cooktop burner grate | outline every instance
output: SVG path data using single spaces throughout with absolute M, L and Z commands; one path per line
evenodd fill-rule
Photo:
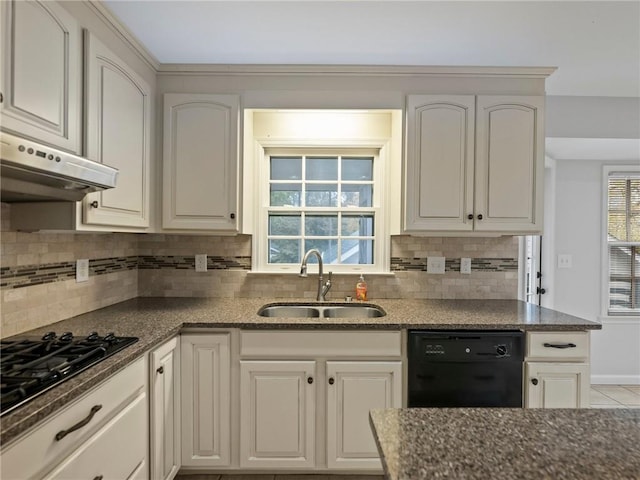
M 44 392 L 138 341 L 137 337 L 118 337 L 111 333 L 101 336 L 94 332 L 87 336 L 76 338 L 69 332 L 63 334 L 58 337 L 53 331 L 40 338 L 26 337 L 0 340 L 0 415 L 3 415 Z

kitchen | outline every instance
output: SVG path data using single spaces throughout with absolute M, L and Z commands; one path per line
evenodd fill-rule
M 389 119 L 387 140 L 391 151 L 401 149 L 402 136 L 394 135 L 394 119 L 406 104 L 403 92 L 426 94 L 468 93 L 475 88 L 492 95 L 504 93 L 508 81 L 498 69 L 480 74 L 495 76 L 489 80 L 461 80 L 456 72 L 451 78 L 432 68 L 378 69 L 378 73 L 356 68 L 282 67 L 240 68 L 228 76 L 229 67 L 185 68 L 179 73 L 169 65 L 158 72 L 144 49 L 131 49 L 131 37 L 120 27 L 121 36 L 114 32 L 109 11 L 100 5 L 71 2 L 63 5 L 82 26 L 92 32 L 88 45 L 102 44 L 94 58 L 103 58 L 105 46 L 140 78 L 148 88 L 148 114 L 148 143 L 136 177 L 143 196 L 93 195 L 80 206 L 93 216 L 91 203 L 99 199 L 102 212 L 90 221 L 90 227 L 74 222 L 74 230 L 116 231 L 108 234 L 47 232 L 29 233 L 13 230 L 9 219 L 15 204 L 3 204 L 3 266 L 54 265 L 67 280 L 46 283 L 34 278 L 33 285 L 3 289 L 2 319 L 3 337 L 20 333 L 135 297 L 180 296 L 238 298 L 315 297 L 316 283 L 313 266 L 307 281 L 284 274 L 250 274 L 254 246 L 248 234 L 232 236 L 194 234 L 194 227 L 163 229 L 165 209 L 163 162 L 164 94 L 202 94 L 226 96 L 242 94 L 242 108 L 259 117 L 261 110 L 277 108 L 387 110 Z M 393 235 L 390 240 L 388 260 L 394 275 L 365 274 L 372 302 L 389 298 L 467 298 L 518 299 L 518 237 L 485 237 L 450 235 L 446 237 Z M 637 325 L 630 322 L 612 328 L 621 365 L 611 369 L 603 355 L 591 354 L 592 375 L 598 366 L 601 375 L 627 375 L 619 383 L 634 383 Z M 578 112 L 572 123 L 574 131 L 558 136 L 580 137 L 576 131 L 591 105 L 597 108 L 603 124 L 613 125 L 610 119 L 628 111 L 621 101 L 583 98 L 583 103 L 567 112 Z M 544 94 L 545 80 L 524 77 L 541 73 L 522 70 L 523 80 L 509 83 L 508 94 Z M 242 211 L 224 210 L 239 214 L 234 227 L 242 232 L 251 232 L 246 193 L 252 189 L 240 185 L 249 178 L 236 179 Z M 561 275 L 582 275 L 578 258 L 574 255 L 574 269 L 556 270 L 556 289 L 548 287 L 559 304 L 572 296 L 559 294 L 573 283 Z M 357 275 L 335 275 L 329 298 L 337 300 L 353 294 Z M 431 256 L 447 258 L 445 274 L 426 275 L 419 261 Z M 547 137 L 553 125 L 550 110 L 556 112 L 572 102 L 573 97 L 547 98 Z M 581 300 L 575 305 L 555 309 L 596 321 L 598 315 L 584 310 L 588 301 Z M 89 258 L 89 281 L 75 283 L 75 260 Z M 450 260 L 472 257 L 473 275 L 462 277 Z M 208 272 L 194 272 L 194 254 L 207 254 Z M 570 178 L 572 163 L 559 161 L 557 181 Z M 389 219 L 390 232 L 400 228 L 400 214 Z M 223 232 L 231 219 L 213 212 L 214 221 L 224 223 Z M 562 184 L 555 199 L 558 206 L 566 189 Z M 481 260 L 489 258 L 496 262 L 483 268 Z M 244 142 L 248 139 L 246 112 L 244 121 Z M 563 244 L 557 254 L 574 251 Z M 601 339 L 598 345 L 606 351 L 608 339 Z M 122 178 L 130 166 L 119 165 Z M 214 197 L 220 190 L 208 189 L 206 193 Z M 558 229 L 563 210 L 557 208 Z M 546 87 L 560 71 L 550 74 Z M 591 334 L 594 349 L 598 331 Z M 17 274 L 9 281 L 24 282 Z M 615 112 L 604 107 L 621 105 Z M 588 299 L 599 298 L 591 290 Z M 570 128 L 556 125 L 555 131 Z M 87 147 L 96 143 L 87 138 Z M 102 209 L 102 201 L 111 202 Z

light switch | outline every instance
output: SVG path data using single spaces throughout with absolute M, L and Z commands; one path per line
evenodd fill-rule
M 76 262 L 76 283 L 84 282 L 88 281 L 89 277 L 89 259 L 78 259 Z
M 438 274 L 445 274 L 445 257 L 427 257 L 427 273 Z

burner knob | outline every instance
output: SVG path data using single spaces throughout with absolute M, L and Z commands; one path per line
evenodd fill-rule
M 496 352 L 499 356 L 503 356 L 507 354 L 507 347 L 504 345 L 498 345 L 496 348 Z
M 87 340 L 92 341 L 100 340 L 98 339 L 100 338 L 98 334 L 99 333 L 95 332 L 96 331 L 92 332 L 87 336 Z
M 54 332 L 47 332 L 42 338 L 42 340 L 48 341 L 56 338 L 56 333 Z
M 65 342 L 69 342 L 73 340 L 73 336 L 72 332 L 65 332 L 60 336 L 60 340 Z
M 104 338 L 103 340 L 107 342 L 112 342 L 118 340 L 113 332 L 109 332 Z

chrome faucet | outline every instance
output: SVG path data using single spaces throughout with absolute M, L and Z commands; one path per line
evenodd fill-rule
M 315 255 L 318 260 L 319 270 L 317 295 L 316 301 L 326 301 L 326 296 L 331 288 L 332 284 L 331 285 L 332 271 L 329 272 L 329 277 L 323 285 L 323 261 L 320 252 L 316 249 L 310 249 L 305 254 L 302 260 L 300 271 L 300 277 L 307 278 L 307 265 L 308 259 L 311 255 Z

